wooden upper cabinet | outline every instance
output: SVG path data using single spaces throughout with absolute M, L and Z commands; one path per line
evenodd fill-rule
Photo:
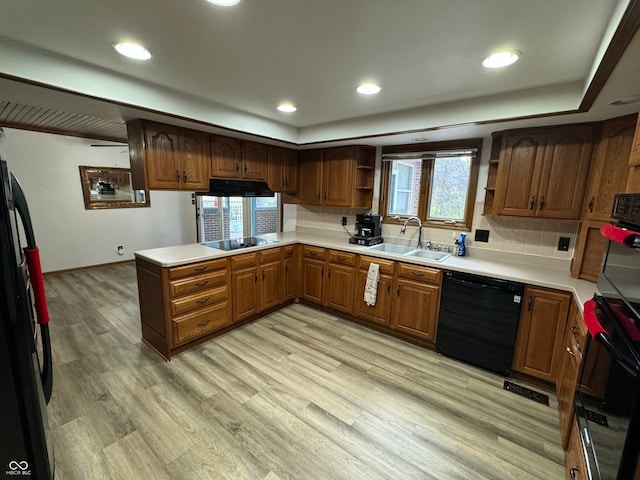
M 541 176 L 537 206 L 536 216 L 548 218 L 571 219 L 579 219 L 581 214 L 586 182 L 590 165 L 594 127 L 589 125 L 555 129 L 549 133 L 546 141 L 545 154 Z
M 563 338 L 571 299 L 571 295 L 565 292 L 536 287 L 526 286 L 524 294 L 524 303 L 521 311 L 514 353 L 513 370 L 533 376 L 553 383 L 556 379 L 560 365 Z
M 146 168 L 148 179 L 148 188 L 155 189 L 175 188 L 179 184 L 180 176 L 180 171 L 178 131 L 176 127 L 165 125 L 149 123 L 145 123 L 144 128 L 144 133 L 146 160 Z
M 181 130 L 179 137 L 182 160 L 181 171 L 181 179 L 183 186 L 189 189 L 202 191 L 208 188 L 210 148 L 209 137 L 207 133 L 189 130 Z
M 534 133 L 527 134 L 523 133 L 504 135 L 501 149 L 495 195 L 496 215 L 532 216 L 535 212 L 540 176 L 544 159 L 544 142 L 546 138 L 546 134 Z
M 296 197 L 301 203 L 307 204 L 356 208 L 371 208 L 372 201 L 375 157 L 375 148 L 363 146 L 350 146 L 316 150 L 309 150 L 300 152 L 300 179 L 299 192 Z
M 306 150 L 300 152 L 300 183 L 297 197 L 301 203 L 312 205 L 322 205 L 322 194 L 323 150 Z
M 133 187 L 139 189 L 205 191 L 208 186 L 210 149 L 208 139 L 208 134 L 193 130 L 185 129 L 174 126 L 140 120 L 135 120 L 127 124 Z
M 584 191 L 590 163 L 593 128 L 592 124 L 551 129 L 508 132 L 504 134 L 497 175 L 495 195 L 495 213 L 499 215 L 568 219 L 579 219 L 581 214 Z
M 323 163 L 323 204 L 327 206 L 350 206 L 355 186 L 354 182 L 353 153 L 351 147 L 338 147 L 338 148 L 325 149 Z
M 632 143 L 632 146 L 629 158 L 629 166 L 635 166 L 640 165 L 640 116 L 638 116 L 636 124 L 635 132 Z
M 267 180 L 268 168 L 267 145 L 253 142 L 246 142 L 242 142 L 242 159 L 241 178 L 266 181 Z
M 268 146 L 268 184 L 272 190 L 277 192 L 294 193 L 298 191 L 298 176 L 299 172 L 298 161 L 298 152 L 294 150 L 280 147 L 276 147 Z
M 211 165 L 211 177 L 239 178 L 242 161 L 242 154 L 241 141 L 236 139 L 217 135 L 211 135 L 211 148 L 212 152 Z
M 591 220 L 610 221 L 614 198 L 616 194 L 625 192 L 627 182 L 629 175 L 629 159 L 633 149 L 634 135 L 636 128 L 636 114 L 622 117 L 603 122 L 601 133 L 595 146 L 592 163 L 589 185 L 585 201 L 585 210 L 584 219 Z

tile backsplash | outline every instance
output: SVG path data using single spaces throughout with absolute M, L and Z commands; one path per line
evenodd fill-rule
M 530 219 L 503 217 L 488 217 L 482 215 L 483 202 L 476 202 L 471 232 L 467 232 L 467 246 L 477 250 L 515 253 L 561 260 L 563 265 L 573 257 L 579 222 L 539 219 Z M 346 233 L 340 223 L 342 216 L 347 216 L 347 227 L 350 232 L 355 233 L 355 215 L 367 211 L 352 209 L 298 205 L 296 215 L 296 228 L 325 230 L 330 234 Z M 399 226 L 383 224 L 382 235 L 387 241 L 410 242 L 417 241 L 418 228 L 414 224 L 410 224 L 405 235 L 401 235 Z M 454 243 L 452 235 L 458 231 L 442 229 L 423 228 L 423 239 L 439 244 L 450 245 Z M 488 242 L 475 242 L 474 237 L 476 228 L 490 231 Z M 569 237 L 569 251 L 561 251 L 557 249 L 559 237 Z

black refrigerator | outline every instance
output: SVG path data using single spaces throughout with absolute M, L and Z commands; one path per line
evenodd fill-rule
M 4 151 L 4 131 L 0 128 L 0 320 L 0 478 L 53 479 L 54 475 L 53 451 L 48 436 L 47 406 L 52 392 L 52 367 L 48 323 L 49 319 L 45 297 L 38 249 L 36 245 L 26 200 L 19 183 L 9 171 Z

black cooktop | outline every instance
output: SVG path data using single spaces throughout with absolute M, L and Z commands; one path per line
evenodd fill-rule
M 263 239 L 255 237 L 243 237 L 245 238 L 240 238 L 225 240 L 209 242 L 204 243 L 204 245 L 209 247 L 227 251 L 251 247 L 267 245 L 277 243 L 277 241 Z

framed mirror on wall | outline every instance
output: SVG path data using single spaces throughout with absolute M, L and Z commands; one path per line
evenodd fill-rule
M 133 190 L 131 179 L 131 170 L 127 168 L 107 167 L 79 166 L 85 209 L 102 209 L 150 207 L 149 190 Z

